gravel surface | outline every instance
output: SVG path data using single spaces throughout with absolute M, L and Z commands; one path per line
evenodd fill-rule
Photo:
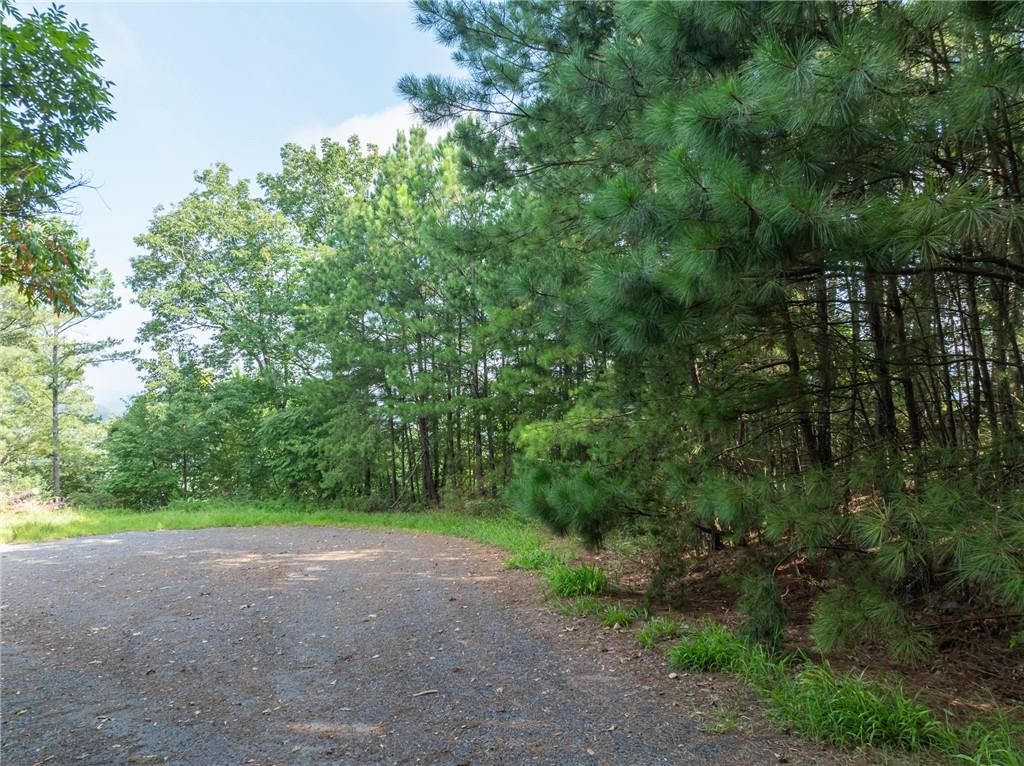
M 545 606 L 534 574 L 503 570 L 501 552 L 454 538 L 352 529 L 263 527 L 136 533 L 4 547 L 2 557 L 2 761 L 9 766 L 40 764 L 468 764 L 704 764 L 851 763 L 863 761 L 770 731 L 748 694 L 725 678 L 686 674 L 673 679 L 658 653 L 640 653 L 629 634 L 557 614 Z

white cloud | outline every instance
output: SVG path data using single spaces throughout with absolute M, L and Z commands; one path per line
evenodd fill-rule
M 352 135 L 358 135 L 364 145 L 371 143 L 376 144 L 383 151 L 393 145 L 398 131 L 408 131 L 410 127 L 421 125 L 407 104 L 400 103 L 375 113 L 354 115 L 333 126 L 318 123 L 304 127 L 296 131 L 288 138 L 288 142 L 306 146 L 318 145 L 321 139 L 326 137 L 344 143 Z M 446 129 L 427 127 L 427 136 L 429 141 L 436 141 L 447 133 Z

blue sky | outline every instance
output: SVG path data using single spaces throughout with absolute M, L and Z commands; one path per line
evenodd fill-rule
M 122 337 L 131 344 L 145 312 L 130 303 L 130 292 L 123 285 L 137 250 L 132 239 L 145 229 L 156 205 L 174 203 L 193 189 L 193 172 L 222 160 L 243 178 L 278 168 L 278 149 L 289 140 L 312 145 L 324 134 L 342 139 L 353 133 L 385 145 L 413 120 L 394 87 L 401 74 L 454 73 L 448 51 L 416 27 L 408 3 L 68 3 L 68 13 L 88 26 L 106 63 L 104 75 L 114 81 L 116 120 L 88 141 L 86 152 L 75 157 L 75 171 L 95 186 L 76 193 L 77 225 L 91 243 L 99 263 L 114 274 L 124 307 L 88 330 L 90 337 Z M 100 406 L 120 411 L 124 400 L 142 387 L 131 363 L 112 363 L 90 370 L 87 379 Z

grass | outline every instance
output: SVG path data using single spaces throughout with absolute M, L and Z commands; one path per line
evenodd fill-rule
M 649 611 L 643 607 L 634 607 L 628 608 L 619 603 L 606 605 L 600 613 L 600 618 L 603 626 L 611 628 L 626 628 L 636 621 L 646 619 L 650 616 Z
M 516 569 L 538 571 L 543 571 L 566 563 L 567 555 L 563 553 L 541 548 L 524 550 L 510 557 L 505 563 L 509 569 Z
M 561 599 L 554 602 L 554 608 L 560 613 L 567 616 L 578 617 L 584 617 L 595 616 L 601 613 L 605 608 L 601 600 L 594 596 L 583 596 L 574 598 Z
M 883 747 L 906 752 L 927 752 L 945 756 L 950 760 L 982 766 L 1023 766 L 1022 729 L 1004 717 L 956 728 L 914 697 L 908 697 L 900 685 L 867 681 L 862 674 L 837 673 L 828 665 L 773 654 L 760 645 L 746 643 L 721 625 L 704 621 L 668 650 L 669 661 L 676 668 L 696 672 L 725 672 L 743 679 L 769 704 L 771 716 L 807 736 L 842 747 Z
M 441 511 L 372 513 L 331 509 L 308 508 L 294 503 L 205 501 L 201 502 L 178 502 L 157 510 L 143 512 L 126 509 L 95 509 L 70 507 L 54 510 L 41 509 L 15 513 L 10 511 L 0 512 L 0 542 L 36 542 L 83 536 L 135 531 L 276 525 L 295 526 L 339 526 L 416 531 L 462 537 L 503 549 L 518 557 L 543 557 L 550 539 L 540 525 L 512 514 L 472 515 Z
M 735 675 L 756 686 L 763 687 L 771 685 L 786 672 L 786 660 L 772 657 L 762 645 L 748 645 L 726 628 L 711 621 L 702 621 L 697 628 L 689 629 L 681 640 L 670 648 L 667 655 L 670 663 L 680 669 L 695 672 L 720 672 Z
M 960 733 L 961 739 L 968 746 L 960 748 L 967 751 L 957 755 L 957 762 L 982 766 L 997 764 L 1004 766 L 1024 766 L 1024 723 L 1010 721 L 1005 714 L 1000 714 L 993 719 L 984 723 L 976 723 L 963 728 Z
M 945 722 L 939 721 L 930 709 L 915 699 L 907 697 L 900 686 L 871 683 L 858 674 L 834 674 L 827 665 L 809 665 L 777 685 L 770 696 L 774 712 L 804 734 L 842 747 L 883 745 L 896 749 L 913 752 L 929 749 L 949 751 L 955 748 L 957 741 L 955 733 Z
M 558 564 L 545 570 L 549 591 L 552 596 L 565 598 L 606 595 L 609 591 L 609 585 L 607 576 L 601 568 L 582 564 L 574 567 L 566 564 Z
M 680 630 L 680 625 L 674 618 L 659 616 L 650 618 L 645 625 L 636 631 L 635 638 L 642 648 L 649 650 L 662 641 L 678 637 Z

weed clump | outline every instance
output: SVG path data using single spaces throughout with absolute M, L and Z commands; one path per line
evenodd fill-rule
M 505 561 L 505 566 L 510 569 L 516 569 L 536 571 L 543 571 L 566 563 L 564 556 L 543 548 L 523 550 Z
M 646 624 L 636 632 L 636 640 L 644 649 L 651 649 L 659 642 L 679 636 L 680 624 L 675 620 L 669 617 L 657 616 L 648 620 Z
M 587 617 L 596 615 L 602 612 L 604 607 L 599 599 L 593 596 L 581 596 L 583 597 L 570 598 L 564 599 L 556 603 L 554 608 L 560 613 L 567 616 L 576 617 Z
M 563 563 L 549 568 L 546 572 L 546 577 L 549 589 L 554 596 L 566 598 L 585 596 L 594 596 L 605 595 L 610 591 L 607 576 L 603 569 L 583 564 L 573 567 Z
M 698 627 L 687 632 L 681 640 L 669 649 L 668 656 L 670 663 L 681 669 L 696 672 L 721 672 L 736 675 L 757 686 L 769 685 L 785 673 L 786 660 L 773 657 L 763 646 L 748 644 L 724 627 L 710 621 L 703 621 Z
M 912 752 L 935 748 L 949 750 L 956 746 L 956 736 L 946 724 L 937 720 L 929 707 L 906 695 L 901 687 L 868 682 L 859 674 L 835 674 L 827 665 L 809 665 L 778 685 L 770 694 L 773 710 L 803 733 L 842 747 L 859 745 L 876 746 L 881 745 Z
M 621 603 L 606 605 L 601 615 L 601 621 L 603 626 L 611 628 L 622 628 L 629 627 L 633 622 L 648 617 L 649 613 L 645 607 L 638 607 L 626 608 Z

